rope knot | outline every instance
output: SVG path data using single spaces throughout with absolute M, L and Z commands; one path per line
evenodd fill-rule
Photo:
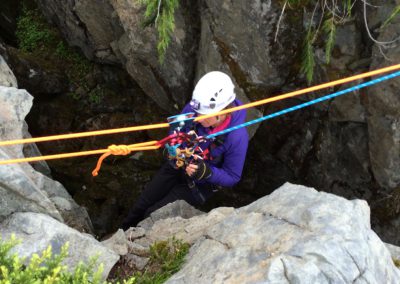
M 92 171 L 92 175 L 95 176 L 97 176 L 100 169 L 102 163 L 104 159 L 110 155 L 126 155 L 130 154 L 132 150 L 130 148 L 128 145 L 117 145 L 113 144 L 108 147 L 108 152 L 104 153 L 99 159 L 95 169 Z
M 109 153 L 113 155 L 126 155 L 130 154 L 131 150 L 130 150 L 129 146 L 125 145 L 117 145 L 113 144 L 108 147 Z
M 92 176 L 97 176 L 102 164 L 103 160 L 107 157 L 111 155 L 127 155 L 131 153 L 132 151 L 136 151 L 151 150 L 160 148 L 163 145 L 158 142 L 160 141 L 151 141 L 147 142 L 139 143 L 128 145 L 114 145 L 116 144 L 111 145 L 107 148 L 107 152 L 104 153 L 99 159 L 97 163 L 96 167 L 92 172 Z

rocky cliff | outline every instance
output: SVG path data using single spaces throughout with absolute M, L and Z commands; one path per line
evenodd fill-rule
M 357 200 L 350 201 L 334 195 L 321 192 L 302 186 L 286 183 L 271 194 L 241 208 L 217 208 L 206 214 L 198 212 L 182 201 L 170 204 L 155 212 L 135 228 L 131 228 L 124 234 L 121 230 L 108 241 L 110 247 L 118 248 L 126 263 L 135 269 L 143 270 L 148 261 L 146 255 L 152 242 L 174 237 L 184 240 L 192 245 L 182 269 L 170 278 L 166 283 L 394 283 L 400 281 L 400 272 L 393 264 L 389 251 L 376 234 L 371 230 L 369 207 L 365 201 Z
M 192 246 L 181 270 L 169 279 L 167 283 L 208 283 L 213 282 L 236 283 L 252 283 L 256 282 L 273 283 L 381 283 L 397 283 L 400 279 L 400 273 L 394 264 L 388 248 L 370 228 L 370 211 L 366 201 L 350 200 L 303 186 L 287 183 L 269 195 L 238 209 L 223 207 L 204 213 L 181 201 L 166 206 L 153 213 L 136 227 L 124 231 L 120 230 L 109 239 L 100 244 L 93 236 L 75 229 L 90 231 L 91 223 L 84 208 L 78 206 L 61 185 L 42 174 L 26 163 L 0 166 L 0 189 L 1 193 L 0 228 L 1 239 L 9 239 L 13 233 L 23 241 L 12 251 L 28 259 L 51 245 L 55 253 L 59 252 L 64 243 L 70 242 L 70 254 L 64 263 L 72 270 L 80 261 L 87 261 L 91 256 L 98 255 L 98 262 L 104 264 L 104 279 L 120 258 L 134 271 L 146 269 L 150 247 L 155 242 L 172 238 L 183 240 Z M 4 64 L 0 70 L 0 79 L 6 86 L 0 86 L 1 113 L 0 126 L 2 140 L 19 139 L 27 135 L 24 131 L 24 118 L 31 105 L 32 98 L 25 90 L 17 89 L 15 79 L 9 69 Z M 21 145 L 0 147 L 1 159 L 24 157 Z M 398 248 L 389 247 L 395 252 Z
M 189 98 L 196 80 L 207 71 L 217 69 L 228 73 L 234 80 L 238 95 L 245 101 L 253 101 L 307 86 L 304 75 L 299 72 L 303 41 L 311 16 L 310 9 L 283 9 L 281 2 L 277 1 L 234 1 L 223 0 L 182 2 L 176 13 L 176 27 L 164 66 L 159 64 L 156 52 L 156 31 L 154 27 L 141 28 L 144 9 L 134 1 L 98 1 L 88 0 L 62 1 L 36 0 L 37 4 L 50 23 L 55 25 L 69 44 L 81 50 L 86 57 L 99 64 L 96 71 L 84 78 L 91 89 L 96 89 L 100 82 L 106 82 L 117 93 L 105 94 L 102 101 L 88 104 L 73 100 L 67 95 L 72 87 L 61 80 L 63 70 L 49 71 L 46 64 L 33 63 L 24 57 L 22 61 L 11 51 L 7 59 L 18 78 L 28 78 L 22 88 L 27 88 L 37 99 L 28 121 L 36 135 L 110 128 L 161 121 L 169 114 L 176 113 Z M 399 102 L 398 90 L 399 78 L 391 81 L 326 103 L 261 124 L 251 142 L 242 182 L 233 193 L 220 193 L 211 206 L 227 205 L 241 206 L 269 193 L 286 181 L 293 181 L 346 197 L 367 199 L 371 206 L 373 227 L 386 240 L 400 245 L 398 222 L 399 214 L 398 200 L 400 151 L 398 118 Z M 350 18 L 338 26 L 330 64 L 326 62 L 323 41 L 315 44 L 316 74 L 313 84 L 325 82 L 396 63 L 399 59 L 399 41 L 384 44 L 399 37 L 399 17 L 394 18 L 387 27 L 382 25 L 396 6 L 400 4 L 399 0 L 382 1 L 375 0 L 364 9 L 363 1 L 355 1 Z M 114 221 L 120 219 L 151 174 L 156 170 L 159 157 L 149 157 L 145 155 L 105 164 L 104 177 L 93 181 L 86 173 L 95 160 L 71 162 L 50 162 L 53 173 L 81 203 L 88 207 L 97 231 L 104 233 L 117 227 Z M 91 149 L 117 142 L 115 138 L 93 140 L 39 147 L 44 154 L 79 149 Z M 336 88 L 265 106 L 249 113 L 249 118 L 272 112 L 336 90 Z M 124 136 L 120 143 L 142 141 L 150 136 L 162 137 L 161 134 L 147 133 L 142 136 Z M 51 78 L 54 94 L 47 86 L 39 76 Z M 9 39 L 15 24 L 15 19 L 6 29 Z M 47 95 L 46 99 L 39 99 L 43 91 Z M 16 13 L 9 12 L 10 19 Z M 29 78 L 30 69 L 35 70 Z

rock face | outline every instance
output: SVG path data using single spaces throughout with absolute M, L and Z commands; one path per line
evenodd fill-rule
M 175 31 L 171 39 L 171 45 L 167 52 L 164 64 L 160 64 L 157 55 L 157 32 L 155 28 L 142 28 L 143 16 L 143 6 L 138 2 L 126 0 L 120 1 L 112 0 L 111 3 L 118 18 L 125 32 L 124 34 L 113 47 L 115 51 L 122 54 L 121 62 L 125 65 L 127 71 L 138 83 L 147 94 L 164 109 L 173 113 L 177 112 L 184 104 L 191 93 L 194 73 L 195 59 L 194 55 L 197 45 L 194 37 L 194 33 L 197 25 L 197 18 L 193 8 L 198 5 L 195 3 L 187 4 L 181 2 L 181 7 L 175 12 Z
M 312 11 L 287 6 L 282 12 L 283 1 L 255 1 L 249 5 L 248 1 L 207 0 L 186 2 L 180 0 L 180 6 L 176 11 L 176 26 L 164 65 L 159 64 L 156 52 L 157 34 L 155 27 L 141 28 L 144 10 L 137 1 L 119 0 L 100 1 L 88 0 L 64 1 L 36 0 L 40 8 L 49 20 L 57 26 L 70 45 L 80 48 L 88 58 L 115 68 L 122 68 L 157 105 L 169 113 L 175 113 L 189 98 L 194 84 L 205 72 L 217 69 L 228 73 L 233 79 L 239 98 L 247 102 L 306 87 L 305 77 L 300 72 L 302 45 Z M 219 194 L 222 198 L 215 205 L 240 206 L 270 192 L 285 181 L 294 181 L 347 197 L 367 199 L 371 205 L 399 187 L 399 170 L 398 108 L 397 94 L 399 78 L 371 88 L 262 123 L 251 142 L 242 183 L 237 186 L 237 196 Z M 327 82 L 391 64 L 381 56 L 380 52 L 366 33 L 361 3 L 353 7 L 353 18 L 338 26 L 330 64 L 326 63 L 324 39 L 315 41 L 315 76 L 313 84 Z M 57 117 L 39 110 L 42 119 L 52 122 L 55 127 L 69 126 L 53 131 L 58 132 L 87 130 L 84 120 L 92 122 L 93 127 L 97 129 L 120 127 L 115 121 L 125 121 L 129 124 L 139 124 L 144 120 L 132 119 L 131 112 L 138 112 L 137 93 L 129 93 L 135 97 L 134 105 L 130 105 L 131 98 L 122 103 L 127 120 L 110 118 L 102 112 L 112 113 L 116 104 L 105 100 L 94 107 L 84 107 L 87 118 L 76 117 L 76 108 L 65 107 L 66 95 L 62 75 L 39 66 L 34 62 L 21 62 L 17 75 L 20 85 L 26 81 L 32 90 L 52 97 L 52 104 L 61 106 L 62 111 L 53 110 Z M 384 41 L 398 38 L 398 16 L 385 28 L 380 27 L 400 0 L 373 1 L 367 8 L 369 28 L 377 39 Z M 334 91 L 333 89 L 271 104 L 249 111 L 248 119 L 279 110 Z M 67 181 L 74 180 L 67 188 L 72 192 L 80 192 L 89 182 L 79 180 L 88 166 L 78 165 L 74 173 L 65 173 L 72 167 L 61 163 L 51 168 Z M 111 212 L 117 200 L 128 199 L 109 197 L 106 190 L 92 202 L 92 196 L 82 198 L 96 204 L 109 202 L 105 211 L 103 206 L 96 212 L 106 212 L 107 222 L 99 221 L 99 227 L 109 229 L 117 211 Z M 398 41 L 385 46 L 385 55 L 394 62 L 398 60 Z M 130 181 L 122 183 L 118 179 L 111 187 L 129 188 Z M 133 176 L 129 168 L 118 170 L 118 175 Z M 385 239 L 400 245 L 400 239 L 391 237 L 397 232 L 393 232 Z M 34 79 L 29 79 L 31 66 L 35 70 Z M 118 89 L 119 97 L 127 100 L 126 94 Z M 43 122 L 33 126 L 43 132 Z M 150 170 L 139 168 L 140 173 Z M 248 128 L 251 135 L 256 131 Z M 320 16 L 317 10 L 314 19 Z M 153 120 L 158 122 L 163 115 Z
M 64 36 L 71 45 L 81 48 L 85 55 L 91 59 L 95 58 L 103 62 L 116 63 L 117 59 L 111 48 L 110 43 L 114 40 L 114 36 L 117 37 L 121 35 L 121 30 L 116 19 L 112 17 L 112 10 L 108 0 L 103 0 L 99 1 L 93 0 L 89 0 L 67 1 L 59 2 L 43 0 L 36 1 L 45 15 L 55 24 L 59 27 Z
M 284 79 L 278 77 L 278 71 L 272 63 L 271 58 L 275 54 L 269 54 L 269 49 L 265 50 L 264 45 L 271 43 L 272 30 L 271 26 L 276 23 L 279 13 L 278 5 L 256 3 L 249 13 L 244 9 L 238 10 L 234 23 L 227 18 L 222 18 L 213 23 L 213 15 L 206 14 L 214 8 L 227 7 L 222 1 L 211 2 L 206 5 L 217 5 L 211 8 L 199 7 L 197 2 L 189 4 L 181 2 L 175 14 L 175 29 L 163 64 L 160 64 L 157 52 L 157 30 L 153 27 L 142 28 L 144 6 L 135 1 L 122 0 L 102 1 L 82 1 L 57 3 L 49 0 L 38 0 L 38 4 L 47 18 L 57 25 L 71 45 L 80 47 L 89 58 L 102 62 L 108 62 L 124 66 L 126 70 L 145 92 L 150 97 L 162 108 L 171 113 L 177 113 L 187 101 L 197 80 L 208 71 L 219 70 L 227 72 L 235 81 L 239 98 L 248 103 L 247 96 L 251 89 L 263 90 L 283 84 Z M 252 24 L 249 31 L 238 35 L 233 28 L 226 32 L 227 27 L 242 26 L 255 22 L 254 17 L 261 19 L 271 11 L 273 15 L 263 22 L 262 26 Z M 247 48 L 244 43 L 256 35 L 255 50 L 259 52 L 255 65 Z M 289 57 L 281 56 L 280 66 L 288 65 L 286 61 Z M 260 112 L 253 110 L 249 117 L 259 116 Z M 248 75 L 243 71 L 251 66 L 251 71 Z M 253 29 L 262 31 L 254 36 Z M 201 27 L 201 41 L 197 41 Z M 233 12 L 237 7 L 229 7 Z M 289 42 L 294 47 L 293 38 Z M 195 56 L 199 51 L 199 61 Z M 242 23 L 236 20 L 244 18 Z M 199 11 L 203 12 L 200 20 Z M 269 80 L 271 84 L 263 84 Z M 289 54 L 291 50 L 284 49 Z
M 105 278 L 111 269 L 118 260 L 119 256 L 111 250 L 104 246 L 89 234 L 83 234 L 50 217 L 50 216 L 38 213 L 24 212 L 26 213 L 15 213 L 9 217 L 0 224 L 0 234 L 3 240 L 10 238 L 12 234 L 15 234 L 16 238 L 22 240 L 21 244 L 16 246 L 12 251 L 22 257 L 29 257 L 35 253 L 39 254 L 43 251 L 50 245 L 54 254 L 59 254 L 62 246 L 68 242 L 69 244 L 69 250 L 68 257 L 64 260 L 63 264 L 67 266 L 70 271 L 73 271 L 80 261 L 87 262 L 98 254 L 98 264 L 103 263 L 104 265 L 103 277 Z
M 295 59 L 292 55 L 296 52 L 297 41 L 301 40 L 295 31 L 296 28 L 301 29 L 301 27 L 289 27 L 285 18 L 279 27 L 282 35 L 276 43 L 274 40 L 276 28 L 281 11 L 281 5 L 275 1 L 255 1 L 250 5 L 245 1 L 231 1 L 219 0 L 213 1 L 204 1 L 201 10 L 201 39 L 199 49 L 199 62 L 197 66 L 197 72 L 199 76 L 211 70 L 229 70 L 239 85 L 245 92 L 250 93 L 256 89 L 266 95 L 268 90 L 272 90 L 283 85 L 289 75 L 285 70 L 291 65 L 290 61 Z M 289 38 L 285 34 L 290 32 L 293 36 Z
M 400 186 L 400 99 L 399 95 L 400 83 L 400 79 L 396 78 L 387 84 L 378 84 L 368 89 L 368 97 L 367 106 L 368 114 L 367 118 L 369 139 L 369 151 L 371 162 L 372 170 L 379 185 L 387 190 L 393 189 Z M 389 40 L 398 30 L 400 23 L 400 19 L 398 18 L 380 34 L 378 40 L 383 42 Z M 373 51 L 371 70 L 384 67 L 390 65 L 384 59 L 377 46 Z M 400 44 L 398 44 L 386 52 L 386 56 L 394 62 L 400 62 Z
M 172 208 L 176 204 L 170 204 L 166 211 L 168 218 L 155 221 L 152 226 L 142 226 L 149 223 L 146 220 L 136 228 L 129 229 L 126 234 L 130 258 L 142 258 L 152 242 L 174 237 L 193 244 L 182 269 L 170 278 L 166 283 L 213 283 L 217 282 L 230 283 L 398 283 L 400 279 L 400 272 L 394 265 L 389 251 L 385 245 L 371 229 L 369 208 L 366 202 L 361 200 L 349 200 L 327 193 L 319 192 L 312 188 L 286 183 L 271 194 L 260 199 L 247 206 L 238 209 L 228 208 L 217 208 L 206 214 L 197 215 L 187 219 L 171 216 Z M 160 208 L 156 215 L 163 215 L 164 208 Z
M 62 245 L 69 241 L 69 255 L 64 262 L 72 271 L 80 261 L 86 261 L 99 254 L 98 262 L 104 264 L 104 277 L 106 277 L 111 269 L 120 257 L 104 246 L 89 234 L 79 232 L 92 232 L 93 228 L 86 210 L 74 201 L 61 184 L 38 172 L 28 163 L 0 165 L 0 238 L 7 241 L 13 233 L 23 242 L 14 248 L 14 252 L 20 256 L 29 258 L 32 254 L 41 252 L 51 245 L 54 253 L 59 253 Z M 29 136 L 24 119 L 32 105 L 32 97 L 26 91 L 7 86 L 16 85 L 15 77 L 2 63 L 0 69 L 1 83 L 6 86 L 0 86 L 0 141 L 19 139 Z M 23 151 L 37 154 L 41 154 L 35 147 L 27 148 L 21 145 L 17 145 L 0 147 L 0 160 L 6 160 L 24 157 Z M 44 163 L 43 171 L 48 170 Z M 0 55 L 0 64 L 4 60 Z
M 5 62 L 4 58 L 0 55 L 0 86 L 11 87 L 13 87 L 17 88 L 17 82 L 16 78 L 6 62 Z M 0 44 L 0 49 L 2 49 L 1 42 Z
M 86 210 L 76 204 L 61 184 L 36 171 L 28 163 L 19 163 L 21 164 L 0 165 L 0 203 L 2 204 L 0 208 L 0 221 L 15 212 L 35 212 L 47 214 L 60 221 L 84 231 L 91 232 L 92 228 L 91 223 L 87 214 Z M 6 140 L 21 139 L 24 135 L 26 126 L 24 120 L 25 117 L 32 105 L 32 97 L 24 90 L 20 90 L 13 87 L 8 87 L 0 86 L 0 103 L 1 107 L 0 118 L 0 134 L 1 140 Z M 0 147 L 0 159 L 5 160 L 10 159 L 23 158 L 23 146 L 21 145 L 7 146 Z

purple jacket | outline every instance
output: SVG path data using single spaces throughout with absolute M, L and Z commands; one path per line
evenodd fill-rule
M 246 128 L 240 128 L 224 135 L 222 144 L 210 150 L 210 154 L 213 159 L 206 161 L 212 170 L 212 175 L 205 182 L 226 187 L 231 187 L 240 181 L 248 146 L 248 134 Z M 246 110 L 241 110 L 231 113 L 231 120 L 227 128 L 244 123 L 246 116 Z M 196 126 L 197 135 L 206 136 L 210 129 L 208 128 L 204 128 L 199 122 Z M 188 103 L 183 109 L 182 113 L 195 112 Z M 201 143 L 200 147 L 204 150 L 210 146 L 211 142 Z M 237 99 L 233 102 L 237 106 L 243 104 Z

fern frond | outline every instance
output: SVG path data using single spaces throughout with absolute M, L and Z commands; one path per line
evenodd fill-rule
M 313 78 L 315 64 L 313 43 L 315 36 L 315 32 L 310 28 L 305 38 L 304 43 L 302 58 L 301 72 L 305 74 L 307 79 L 308 83 L 311 83 Z
M 325 47 L 326 63 L 329 64 L 330 62 L 331 54 L 334 46 L 336 34 L 336 27 L 334 19 L 334 18 L 333 14 L 332 16 L 324 21 L 323 28 L 324 33 L 327 35 L 327 39 L 325 43 Z
M 153 24 L 156 26 L 158 33 L 158 42 L 157 47 L 159 58 L 161 65 L 164 61 L 166 52 L 171 40 L 171 37 L 174 31 L 175 27 L 175 20 L 174 15 L 175 11 L 179 4 L 179 0 L 136 0 L 141 4 L 146 5 L 146 10 L 144 16 L 144 21 L 141 25 L 145 27 Z

